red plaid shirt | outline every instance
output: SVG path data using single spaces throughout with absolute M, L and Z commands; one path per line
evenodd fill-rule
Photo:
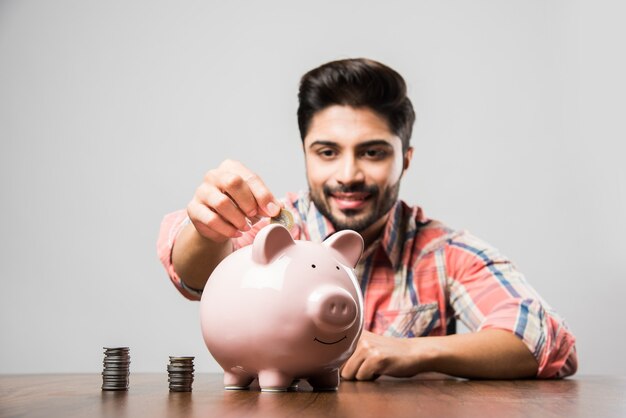
M 538 294 L 510 261 L 491 246 L 464 231 L 455 231 L 437 221 L 426 219 L 420 207 L 411 207 L 399 200 L 392 209 L 382 236 L 366 249 L 355 270 L 364 296 L 365 329 L 378 334 L 395 337 L 441 336 L 453 332 L 455 320 L 460 320 L 471 332 L 490 328 L 506 330 L 518 336 L 527 346 L 539 362 L 538 377 L 562 377 L 573 374 L 577 368 L 575 339 L 563 320 Z M 291 231 L 294 239 L 321 242 L 335 231 L 329 221 L 319 212 L 306 193 L 286 195 L 285 206 L 294 216 L 295 224 Z M 184 209 L 167 215 L 163 220 L 157 246 L 159 257 L 174 284 L 185 297 L 198 301 L 202 292 L 186 287 L 174 270 L 171 260 L 171 253 L 177 236 L 181 229 L 190 222 Z M 234 241 L 235 249 L 251 244 L 257 232 L 270 221 L 266 218 L 254 225 L 253 229 Z

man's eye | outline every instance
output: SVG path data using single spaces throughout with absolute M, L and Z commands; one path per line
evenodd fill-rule
M 331 158 L 335 156 L 336 154 L 336 152 L 334 150 L 330 149 L 324 149 L 319 151 L 318 150 L 318 155 L 319 155 L 325 158 Z
M 387 156 L 387 152 L 385 150 L 379 149 L 368 149 L 363 152 L 363 156 L 369 159 L 375 159 L 380 160 L 378 159 L 383 159 Z

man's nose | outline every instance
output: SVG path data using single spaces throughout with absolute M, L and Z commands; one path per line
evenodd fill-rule
M 358 182 L 362 182 L 364 179 L 364 174 L 358 162 L 354 156 L 347 156 L 342 159 L 338 168 L 336 181 L 339 183 L 344 184 L 349 184 Z

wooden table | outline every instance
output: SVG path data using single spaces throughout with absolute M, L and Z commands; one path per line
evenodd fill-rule
M 131 374 L 129 392 L 101 392 L 101 376 L 97 374 L 59 375 L 0 375 L 0 417 L 204 417 L 378 417 L 510 417 L 581 417 L 626 418 L 626 378 L 594 376 L 582 376 L 564 380 L 477 381 L 437 378 L 392 379 L 382 378 L 373 382 L 342 382 L 338 392 L 312 392 L 310 386 L 303 384 L 297 392 L 277 393 L 261 393 L 258 388 L 247 391 L 224 391 L 221 384 L 222 376 L 218 374 L 197 374 L 192 393 L 169 393 L 167 374 Z

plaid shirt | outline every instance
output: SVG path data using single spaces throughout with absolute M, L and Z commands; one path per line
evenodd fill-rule
M 366 249 L 355 270 L 364 296 L 365 329 L 378 334 L 394 337 L 442 336 L 454 331 L 455 319 L 461 320 L 471 331 L 498 329 L 510 331 L 522 340 L 538 361 L 538 377 L 563 377 L 573 374 L 578 368 L 574 337 L 558 314 L 538 295 L 512 263 L 495 249 L 465 231 L 455 231 L 437 221 L 427 219 L 420 207 L 411 207 L 399 200 L 391 210 L 389 218 L 381 237 Z M 306 193 L 290 194 L 284 199 L 285 206 L 294 216 L 295 225 L 290 232 L 294 239 L 321 242 L 335 231 L 330 222 L 319 212 Z M 171 254 L 177 235 L 190 221 L 184 209 L 167 215 L 163 220 L 157 246 L 159 256 L 172 281 L 183 295 L 192 300 L 198 300 L 202 292 L 186 287 L 174 270 L 171 261 Z M 251 244 L 257 232 L 270 221 L 266 218 L 255 224 L 251 231 L 234 240 L 235 249 Z

